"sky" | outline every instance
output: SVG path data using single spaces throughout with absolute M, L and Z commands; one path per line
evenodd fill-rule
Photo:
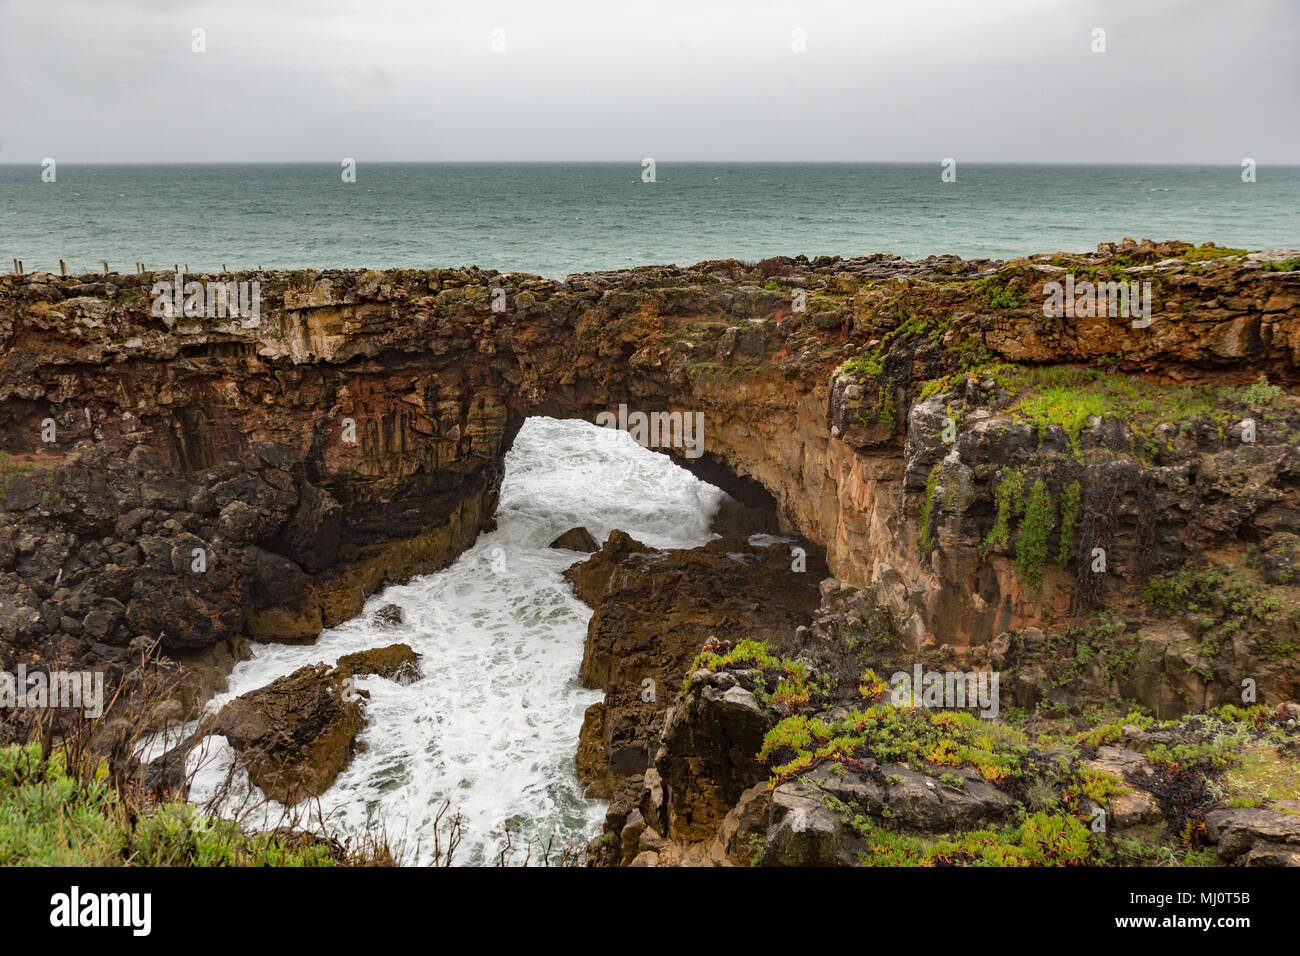
M 0 163 L 79 162 L 474 161 L 890 161 L 1194 163 L 1300 164 L 1300 1 L 1284 0 L 827 0 L 805 3 L 758 0 L 231 0 L 0 0 Z

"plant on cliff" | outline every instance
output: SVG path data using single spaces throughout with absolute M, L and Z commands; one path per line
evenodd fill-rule
M 1098 863 L 1098 852 L 1089 828 L 1073 816 L 1040 812 L 1024 818 L 1019 824 L 973 831 L 933 841 L 891 833 L 878 829 L 873 830 L 869 838 L 871 849 L 861 857 L 861 864 L 869 866 L 990 866 L 1013 867 L 1075 866 Z
M 983 542 L 984 551 L 997 547 L 1006 550 L 1009 546 L 1012 522 L 1020 511 L 1024 485 L 1023 474 L 1006 465 L 1002 471 L 995 493 L 996 515 L 995 522 Z
M 858 690 L 861 697 L 868 702 L 875 703 L 882 699 L 884 695 L 890 691 L 890 684 L 878 676 L 873 669 L 867 668 L 859 679 Z
M 919 543 L 922 551 L 927 554 L 933 550 L 936 544 L 933 534 L 932 521 L 932 515 L 936 491 L 941 471 L 942 462 L 936 462 L 928 475 L 925 488 L 925 494 L 919 516 Z
M 1032 485 L 1024 504 L 1024 509 L 1016 544 L 1016 559 L 1018 568 L 1022 577 L 1031 590 L 1036 590 L 1040 587 L 1047 556 L 1047 542 L 1053 526 L 1053 506 L 1051 496 L 1044 481 L 1040 476 Z
M 753 691 L 765 702 L 774 705 L 786 705 L 791 710 L 809 704 L 813 691 L 808 685 L 807 664 L 789 659 L 779 659 L 770 653 L 768 646 L 763 642 L 747 639 L 732 646 L 727 642 L 710 642 L 694 660 L 690 669 L 690 675 L 700 671 L 758 671 Z M 688 675 L 683 685 L 683 697 L 694 685 L 693 678 Z M 767 694 L 765 688 L 774 680 L 775 686 L 771 694 Z

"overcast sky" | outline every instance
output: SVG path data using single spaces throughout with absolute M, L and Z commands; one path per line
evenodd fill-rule
M 1087 162 L 1300 163 L 1300 3 L 1295 0 L 963 0 L 481 0 L 0 0 L 0 163 L 246 161 L 604 160 L 761 160 Z M 192 52 L 194 29 L 205 30 L 206 53 Z M 1097 27 L 1105 29 L 1105 53 L 1092 52 Z

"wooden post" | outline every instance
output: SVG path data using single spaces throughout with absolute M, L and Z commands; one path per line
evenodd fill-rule
M 60 272 L 61 276 L 66 276 L 66 267 L 63 259 L 59 259 Z
M 227 265 L 223 263 L 222 268 L 223 273 L 225 273 L 228 271 L 226 266 Z
M 106 261 L 103 263 L 104 269 L 103 275 L 109 275 L 109 266 Z
M 18 274 L 19 268 L 18 261 L 15 257 L 13 260 L 13 270 L 15 274 Z

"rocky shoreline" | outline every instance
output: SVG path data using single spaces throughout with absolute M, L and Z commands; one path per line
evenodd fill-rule
M 577 757 L 580 776 L 611 808 L 588 859 L 598 864 L 931 862 L 1029 858 L 1044 827 L 1072 847 L 1068 862 L 1154 862 L 1162 848 L 1254 864 L 1300 863 L 1296 709 L 1300 671 L 1300 254 L 1128 241 L 1085 255 L 1051 253 L 1000 263 L 935 256 L 915 263 L 885 255 L 710 262 L 570 276 L 565 282 L 479 269 L 253 273 L 188 278 L 261 283 L 259 320 L 154 316 L 151 275 L 0 276 L 0 667 L 101 669 L 120 693 L 102 724 L 104 740 L 193 718 L 253 640 L 306 641 L 353 615 L 384 585 L 444 567 L 492 525 L 506 451 L 528 415 L 591 419 L 617 408 L 703 412 L 704 456 L 674 459 L 733 495 L 720 540 L 693 551 L 659 552 L 617 532 L 568 575 L 593 612 L 580 679 L 607 696 L 587 713 Z M 303 720 L 241 698 L 216 716 L 276 793 L 321 792 L 355 743 L 364 707 L 337 692 L 351 672 L 344 664 L 296 680 Z M 925 709 L 892 712 L 873 681 L 921 664 L 926 670 L 999 673 L 1003 714 L 996 733 Z M 1086 283 L 1150 283 L 1149 324 L 1107 314 L 1044 315 L 1049 285 L 1068 276 Z M 1097 808 L 1110 823 L 1104 848 L 1087 834 Z M 784 534 L 781 544 L 749 544 L 756 530 Z

